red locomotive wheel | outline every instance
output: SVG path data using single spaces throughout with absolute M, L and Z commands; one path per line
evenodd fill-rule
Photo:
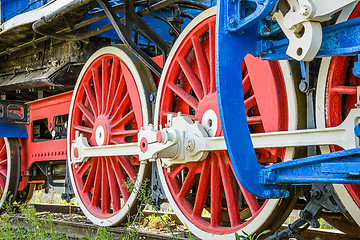
M 168 199 L 180 220 L 195 234 L 202 239 L 212 238 L 221 239 L 235 239 L 235 232 L 244 231 L 249 234 L 279 226 L 292 208 L 293 199 L 277 200 L 266 200 L 257 198 L 245 190 L 238 182 L 233 172 L 231 162 L 227 151 L 215 151 L 210 153 L 206 159 L 200 162 L 180 164 L 168 169 L 162 168 L 160 159 L 158 163 L 159 174 Z M 155 117 L 156 125 L 165 125 L 167 114 L 180 112 L 207 126 L 209 136 L 222 136 L 222 131 L 217 100 L 215 74 L 215 8 L 203 12 L 189 24 L 182 33 L 175 44 L 165 65 L 159 87 Z M 256 133 L 267 131 L 278 131 L 288 129 L 288 107 L 286 90 L 279 63 L 264 62 L 249 55 L 244 61 L 243 72 L 243 83 L 245 103 L 250 131 Z M 284 160 L 287 149 L 261 149 L 256 152 L 261 163 L 268 164 Z
M 18 139 L 10 138 L 0 138 L 0 209 L 6 200 L 12 202 L 16 197 L 19 184 L 20 176 L 20 152 Z
M 348 57 L 338 56 L 340 57 L 324 58 L 322 61 L 319 73 L 316 96 L 317 122 L 318 127 L 331 127 L 338 126 L 346 117 L 351 109 L 355 107 L 355 103 L 357 103 L 357 86 L 360 86 L 360 78 L 353 75 L 354 62 L 357 62 L 357 57 Z M 335 219 L 327 218 L 325 219 L 337 228 L 355 237 L 360 237 L 360 228 L 356 225 L 360 225 L 360 185 L 348 185 L 334 184 L 334 188 L 345 207 L 350 215 L 346 218 L 339 220 L 337 216 Z M 355 9 L 352 7 L 342 11 L 338 18 L 338 23 L 347 19 L 355 18 L 360 16 L 360 5 L 356 5 Z M 341 150 L 342 148 L 338 146 L 323 146 L 321 149 L 322 153 Z
M 151 74 L 141 62 L 124 47 L 107 47 L 95 52 L 85 65 L 81 73 L 73 95 L 70 111 L 70 128 L 68 134 L 68 150 L 77 130 L 87 138 L 90 146 L 99 146 L 137 142 L 137 135 L 139 128 L 149 123 L 150 111 L 150 105 L 145 98 L 145 91 L 154 91 Z M 77 199 L 86 216 L 97 225 L 108 226 L 118 224 L 136 204 L 136 193 L 128 190 L 124 182 L 131 181 L 137 186 L 142 182 L 147 172 L 146 164 L 140 164 L 137 156 L 121 156 L 109 157 L 105 156 L 93 158 L 76 166 L 69 164 L 71 166 L 70 175 Z

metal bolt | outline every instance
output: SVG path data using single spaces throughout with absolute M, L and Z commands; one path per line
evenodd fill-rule
M 186 139 L 185 144 L 186 149 L 189 151 L 193 151 L 195 147 L 195 143 L 193 139 Z
M 311 190 L 311 197 L 315 197 L 316 199 L 320 199 L 322 195 L 322 192 L 320 190 L 314 189 L 316 190 Z
M 229 27 L 232 28 L 236 28 L 238 26 L 238 22 L 236 18 L 237 17 L 230 17 L 229 20 Z
M 273 195 L 271 191 L 272 190 L 265 190 L 264 193 L 265 198 L 271 198 Z
M 270 50 L 273 46 L 273 43 L 270 41 L 264 41 L 263 44 L 263 50 L 266 51 Z
M 274 190 L 273 193 L 276 198 L 282 197 L 282 195 L 280 191 L 281 190 Z
M 310 10 L 310 6 L 306 5 L 301 5 L 299 11 L 300 15 L 304 16 L 302 17 L 307 17 L 309 16 L 311 12 Z
M 53 61 L 52 60 L 51 65 L 54 67 L 58 67 L 60 64 L 61 63 L 57 60 Z
M 312 213 L 306 210 L 304 210 L 300 212 L 300 217 L 303 219 L 308 220 L 308 221 L 312 219 L 313 215 L 312 217 Z
M 300 84 L 299 85 L 299 89 L 302 93 L 306 93 L 309 89 L 309 85 L 308 84 L 305 80 L 301 80 Z
M 156 99 L 156 94 L 155 93 L 151 93 L 149 97 L 150 97 L 150 101 L 155 101 Z
M 273 172 L 267 172 L 267 174 L 265 176 L 267 180 L 272 181 L 276 180 L 276 174 Z
M 282 195 L 285 199 L 286 198 L 290 196 L 290 192 L 286 190 L 282 191 Z

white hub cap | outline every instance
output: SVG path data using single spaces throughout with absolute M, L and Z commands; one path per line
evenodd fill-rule
M 105 140 L 105 132 L 103 127 L 102 126 L 98 126 L 96 130 L 96 134 L 95 136 L 97 145 L 100 146 L 102 146 L 104 144 Z
M 204 128 L 207 132 L 210 137 L 214 137 L 216 133 L 218 124 L 218 121 L 216 113 L 213 110 L 209 109 L 204 114 L 202 118 L 202 124 Z

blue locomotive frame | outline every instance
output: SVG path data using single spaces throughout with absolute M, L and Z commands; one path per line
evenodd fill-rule
M 278 1 L 274 0 L 255 0 L 247 1 L 233 0 L 229 1 L 219 0 L 217 13 L 216 57 L 218 98 L 221 118 L 225 138 L 235 173 L 243 187 L 253 194 L 265 198 L 277 198 L 289 196 L 289 184 L 308 184 L 316 182 L 351 184 L 360 184 L 360 149 L 356 148 L 328 154 L 309 157 L 267 166 L 260 165 L 256 157 L 250 136 L 246 117 L 241 83 L 242 75 L 242 67 L 234 68 L 234 66 L 242 66 L 243 59 L 249 53 L 267 60 L 292 59 L 284 53 L 289 42 L 287 38 L 276 40 L 269 40 L 263 35 L 264 22 L 269 14 L 274 10 Z M 360 50 L 360 35 L 356 34 L 360 27 L 360 17 L 346 22 L 323 28 L 323 40 L 317 57 L 341 55 L 357 55 Z M 256 9 L 248 15 L 244 15 L 244 9 L 248 8 L 247 4 Z M 358 128 L 356 128 L 355 135 L 359 136 Z M 274 26 L 275 32 L 279 27 Z M 357 72 L 355 63 L 354 72 Z

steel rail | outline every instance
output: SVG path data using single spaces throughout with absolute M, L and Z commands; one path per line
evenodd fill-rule
M 296 240 L 307 240 L 314 239 L 318 237 L 322 240 L 331 240 L 335 239 L 344 240 L 355 240 L 359 239 L 350 236 L 340 231 L 331 229 L 321 229 L 309 228 L 305 231 L 299 232 L 296 236 Z M 65 231 L 66 230 L 65 234 L 69 236 L 72 234 L 76 234 L 73 236 L 81 238 L 81 234 L 96 233 L 98 227 L 90 223 L 79 223 L 54 220 L 54 224 L 56 229 L 60 229 L 65 230 L 61 226 L 66 226 Z M 46 212 L 57 213 L 72 214 L 70 213 L 84 215 L 81 211 L 79 206 L 73 205 L 49 204 L 32 204 L 35 208 L 37 212 Z M 177 239 L 182 240 L 188 238 L 178 237 L 174 238 L 169 235 L 160 235 L 156 233 L 142 232 L 139 231 L 139 234 L 146 239 Z M 170 216 L 178 224 L 182 224 L 178 218 L 175 213 L 171 212 L 166 212 L 160 211 L 156 212 L 151 210 L 143 210 L 144 217 L 147 217 L 155 213 L 157 213 L 161 215 L 166 214 Z M 119 236 L 124 233 L 122 228 L 115 228 L 113 227 L 108 229 L 115 237 Z M 279 230 L 281 230 L 287 227 L 284 223 Z M 22 217 L 18 217 L 19 221 L 23 221 L 25 219 Z M 66 234 L 69 232 L 70 235 Z
M 60 220 L 53 220 L 52 222 L 54 227 L 56 231 L 61 233 L 69 237 L 77 239 L 82 239 L 83 237 L 96 235 L 97 232 L 100 227 L 90 223 L 76 222 L 72 222 Z M 174 239 L 181 240 L 185 240 L 189 239 L 184 237 L 167 235 L 136 230 L 132 231 L 124 230 L 123 228 L 113 227 L 107 229 L 112 235 L 113 239 L 119 239 L 127 234 L 136 234 L 138 239 L 147 240 L 168 240 Z M 17 224 L 12 223 L 12 227 L 17 228 L 19 224 L 23 228 L 27 228 L 32 227 L 26 222 L 26 218 L 23 216 L 14 216 L 17 220 Z M 47 219 L 39 218 L 39 221 L 44 223 L 48 221 Z

